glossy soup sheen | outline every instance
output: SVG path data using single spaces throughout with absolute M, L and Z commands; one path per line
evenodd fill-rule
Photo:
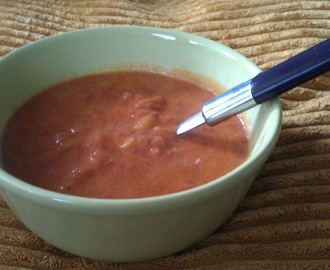
M 191 82 L 158 73 L 130 71 L 91 75 L 71 80 L 49 88 L 29 100 L 13 114 L 7 125 L 1 141 L 3 168 L 17 177 L 36 186 L 63 193 L 80 196 L 102 198 L 137 198 L 161 195 L 186 190 L 209 182 L 229 172 L 246 160 L 248 153 L 248 136 L 240 117 L 233 117 L 214 127 L 203 126 L 181 136 L 176 136 L 176 127 L 183 120 L 199 111 L 203 102 L 215 96 L 210 90 Z

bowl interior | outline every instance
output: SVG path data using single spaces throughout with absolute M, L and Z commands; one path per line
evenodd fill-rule
M 226 88 L 232 87 L 254 76 L 260 72 L 259 68 L 246 58 L 235 51 L 221 44 L 193 35 L 169 30 L 144 27 L 132 27 L 118 26 L 116 27 L 109 27 L 81 30 L 47 38 L 18 49 L 14 52 L 3 57 L 0 62 L 0 137 L 7 120 L 17 107 L 30 97 L 47 87 L 62 81 L 87 74 L 115 70 L 125 69 L 139 65 L 152 65 L 161 66 L 169 70 L 175 68 L 186 70 L 211 78 L 220 83 Z M 276 141 L 280 124 L 280 107 L 277 99 L 247 111 L 247 116 L 251 131 L 251 154 L 249 158 L 250 162 L 267 149 L 272 148 L 272 140 Z M 6 174 L 0 169 L 0 176 Z

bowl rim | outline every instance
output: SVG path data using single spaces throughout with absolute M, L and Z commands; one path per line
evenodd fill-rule
M 75 208 L 80 207 L 87 209 L 94 209 L 98 207 L 110 210 L 108 206 L 118 206 L 130 208 L 134 208 L 146 205 L 154 205 L 155 209 L 160 204 L 166 203 L 168 206 L 179 207 L 178 202 L 179 200 L 183 205 L 192 200 L 195 201 L 199 193 L 207 193 L 211 196 L 217 193 L 219 183 L 226 182 L 230 182 L 227 188 L 235 185 L 238 180 L 231 179 L 233 175 L 240 173 L 250 166 L 255 162 L 262 162 L 264 155 L 268 156 L 275 145 L 280 131 L 282 116 L 281 104 L 278 97 L 259 106 L 265 106 L 269 107 L 272 120 L 273 129 L 268 131 L 272 134 L 266 138 L 257 151 L 239 166 L 233 170 L 226 174 L 205 184 L 187 190 L 163 195 L 140 198 L 114 199 L 102 198 L 93 198 L 64 194 L 52 191 L 32 185 L 10 174 L 0 167 L 0 185 L 3 192 L 7 189 L 13 193 L 25 198 L 39 203 L 44 202 L 56 201 L 61 203 L 58 205 L 65 205 L 65 210 L 69 204 Z M 240 60 L 253 72 L 259 73 L 260 69 L 250 60 L 240 53 L 221 43 L 193 34 L 171 29 L 143 26 L 115 25 L 82 29 L 70 31 L 46 37 L 20 47 L 0 58 L 0 63 L 13 55 L 17 52 L 40 43 L 47 42 L 64 36 L 92 31 L 110 31 L 114 30 L 127 31 L 140 31 L 144 34 L 154 32 L 164 34 L 184 37 L 202 44 L 216 46 L 225 53 Z

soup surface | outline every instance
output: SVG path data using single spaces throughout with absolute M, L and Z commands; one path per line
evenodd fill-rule
M 158 73 L 130 71 L 85 76 L 59 84 L 49 88 L 33 97 L 17 110 L 9 120 L 1 141 L 3 168 L 15 176 L 36 186 L 63 193 L 80 196 L 102 198 L 137 198 L 161 195 L 186 190 L 209 182 L 227 173 L 246 160 L 248 153 L 248 135 L 239 117 L 233 117 L 214 127 L 205 125 L 178 137 L 175 130 L 180 122 L 199 111 L 203 102 L 215 96 L 213 92 L 194 83 Z

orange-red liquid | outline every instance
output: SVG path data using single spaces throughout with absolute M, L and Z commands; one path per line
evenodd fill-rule
M 2 140 L 2 158 L 4 169 L 19 178 L 34 185 L 58 192 L 81 196 L 103 198 L 137 198 L 161 195 L 189 189 L 211 181 L 239 166 L 248 156 L 248 141 L 246 131 L 238 117 L 233 117 L 214 127 L 202 126 L 182 136 L 176 136 L 176 128 L 179 123 L 199 111 L 203 102 L 215 96 L 212 92 L 193 83 L 168 76 L 149 72 L 114 72 L 107 74 L 90 75 L 56 85 L 35 96 L 18 109 L 8 122 Z

